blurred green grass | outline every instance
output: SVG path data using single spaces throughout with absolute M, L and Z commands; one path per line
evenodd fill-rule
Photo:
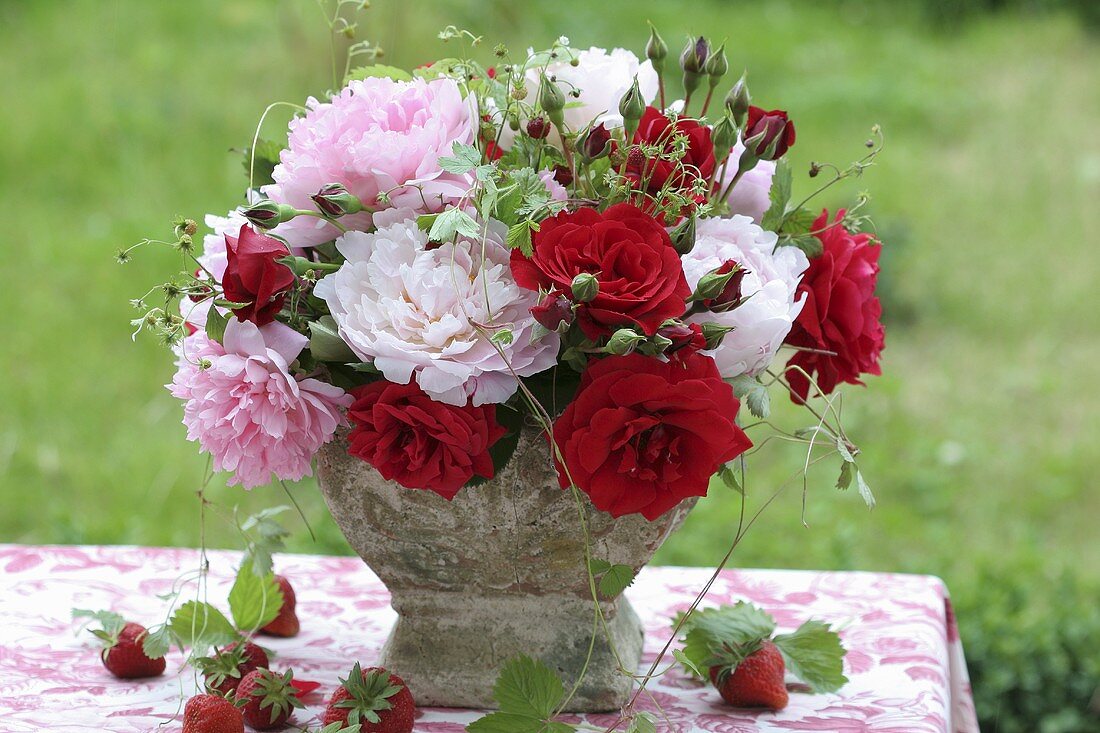
M 907 570 L 940 574 L 959 587 L 982 559 L 1010 568 L 1021 556 L 1100 570 L 1095 518 L 1100 508 L 1095 467 L 1100 459 L 1100 397 L 1094 387 L 1100 350 L 1095 284 L 1100 277 L 1099 193 L 1100 49 L 1071 16 L 988 16 L 944 36 L 892 4 L 768 2 L 538 3 L 376 0 L 363 19 L 367 35 L 387 48 L 387 63 L 412 66 L 452 52 L 432 39 L 448 22 L 486 35 L 486 61 L 494 43 L 543 46 L 562 33 L 576 45 L 621 45 L 641 50 L 650 18 L 675 48 L 688 31 L 726 39 L 733 69 L 748 68 L 756 102 L 790 110 L 800 133 L 792 158 L 801 172 L 812 159 L 842 164 L 859 157 L 870 125 L 882 123 L 889 141 L 881 164 L 843 192 L 849 197 L 866 185 L 886 245 L 884 287 L 889 325 L 884 377 L 847 392 L 845 416 L 880 505 L 868 513 L 856 495 L 835 492 L 833 466 L 812 473 L 803 524 L 801 484 L 790 484 L 749 533 L 734 559 L 736 565 Z M 161 386 L 172 376 L 171 356 L 148 337 L 131 344 L 128 302 L 178 267 L 173 254 L 145 248 L 126 267 L 114 264 L 114 251 L 143 237 L 167 234 L 173 214 L 223 213 L 240 202 L 244 181 L 238 157 L 265 106 L 274 99 L 299 102 L 331 85 L 326 30 L 312 1 L 72 2 L 0 0 L 0 132 L 0 178 L 5 284 L 0 290 L 5 369 L 0 385 L 0 541 L 195 545 L 199 539 L 197 489 L 205 462 L 184 438 L 179 406 Z M 736 527 L 739 503 L 733 494 L 705 499 L 658 557 L 663 563 L 712 564 L 723 554 Z M 209 494 L 219 507 L 205 535 L 212 545 L 236 545 L 229 513 L 286 502 L 280 488 L 243 492 L 218 485 Z M 773 444 L 750 464 L 747 509 L 756 510 L 801 464 L 800 451 Z M 348 552 L 311 483 L 293 489 L 318 537 L 314 543 L 297 521 L 294 550 Z M 801 427 L 807 418 L 786 406 L 776 419 Z M 266 129 L 276 134 L 285 114 Z

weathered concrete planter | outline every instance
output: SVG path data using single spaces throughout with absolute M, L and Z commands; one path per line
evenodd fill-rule
M 571 686 L 581 669 L 591 640 L 593 609 L 583 558 L 583 538 L 577 506 L 570 492 L 559 489 L 545 440 L 531 427 L 522 435 L 512 460 L 491 482 L 461 492 L 451 503 L 429 491 L 409 490 L 381 478 L 368 464 L 348 455 L 343 435 L 323 448 L 318 461 L 319 482 L 330 511 L 349 542 L 387 586 L 399 618 L 383 650 L 380 663 L 405 678 L 419 706 L 493 708 L 492 690 L 499 668 L 509 658 L 522 652 L 545 662 Z M 681 523 L 692 505 L 687 502 L 651 523 L 636 515 L 615 519 L 594 509 L 585 498 L 584 504 L 595 557 L 640 568 Z M 632 681 L 620 673 L 605 635 L 600 631 L 584 682 L 570 704 L 570 712 L 617 710 L 629 694 Z M 638 618 L 625 597 L 602 602 L 616 650 L 627 667 L 636 668 L 642 650 L 643 632 Z

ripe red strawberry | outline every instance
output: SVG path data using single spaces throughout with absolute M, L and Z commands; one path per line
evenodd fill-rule
M 401 678 L 375 666 L 363 671 L 356 662 L 347 679 L 341 680 L 341 685 L 332 695 L 323 717 L 323 726 L 338 723 L 345 725 L 362 724 L 361 733 L 412 733 L 415 710 L 415 704 L 411 693 Z
M 184 709 L 183 733 L 244 733 L 244 721 L 241 711 L 225 698 L 210 694 L 199 694 L 189 699 Z
M 303 706 L 292 683 L 293 674 L 290 670 L 280 676 L 266 669 L 257 669 L 247 674 L 241 681 L 236 690 L 236 699 L 243 704 L 242 711 L 245 722 L 252 728 L 259 731 L 272 730 L 282 727 L 290 717 L 294 708 Z
M 268 655 L 260 646 L 248 641 L 232 643 L 212 656 L 196 660 L 196 667 L 205 677 L 206 688 L 210 691 L 216 691 L 226 696 L 235 690 L 245 675 L 257 669 L 266 669 L 269 665 Z
M 109 672 L 116 677 L 126 679 L 154 677 L 163 674 L 166 668 L 166 661 L 164 657 L 154 659 L 147 656 L 143 650 L 142 643 L 148 632 L 142 625 L 128 621 L 119 628 L 116 624 L 101 631 L 92 632 L 106 643 L 101 655 L 101 660 Z
M 276 575 L 275 578 L 283 594 L 283 603 L 278 614 L 275 619 L 260 630 L 261 633 L 281 637 L 292 637 L 298 635 L 300 628 L 299 620 L 296 615 L 296 599 L 294 591 L 286 577 L 281 575 Z
M 779 649 L 770 640 L 762 640 L 759 647 L 747 656 L 734 668 L 719 666 L 711 667 L 709 671 L 711 680 L 725 701 L 734 707 L 762 707 L 777 711 L 782 709 L 788 704 L 788 694 L 785 684 L 785 662 Z

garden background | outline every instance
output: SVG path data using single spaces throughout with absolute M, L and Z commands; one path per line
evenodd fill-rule
M 619 1 L 378 0 L 360 18 L 362 33 L 386 49 L 385 63 L 411 67 L 455 52 L 434 39 L 447 23 L 485 35 L 484 61 L 496 43 L 545 45 L 562 33 L 578 47 L 623 45 L 641 54 L 651 19 L 676 51 L 690 32 L 725 41 L 733 71 L 748 68 L 754 103 L 789 110 L 799 130 L 791 161 L 804 172 L 813 158 L 842 165 L 861 156 L 872 123 L 883 125 L 887 149 L 863 180 L 824 198 L 831 205 L 865 187 L 884 247 L 882 287 L 888 330 L 883 377 L 847 391 L 844 415 L 880 504 L 870 513 L 856 494 L 836 492 L 832 466 L 811 474 L 803 523 L 801 481 L 790 483 L 733 556 L 736 566 L 891 570 L 940 574 L 954 591 L 985 731 L 1063 733 L 1099 729 L 1100 567 L 1098 463 L 1100 459 L 1100 320 L 1095 286 L 1100 280 L 1100 2 L 845 2 Z M 129 298 L 138 297 L 176 267 L 178 255 L 146 248 L 124 267 L 114 263 L 115 251 L 144 237 L 168 236 L 173 215 L 221 214 L 239 202 L 246 181 L 239 156 L 267 103 L 277 100 L 298 102 L 331 86 L 328 31 L 313 0 L 82 1 L 0 0 L 0 194 L 4 287 L 0 287 L 4 377 L 0 382 L 0 542 L 197 544 L 200 536 L 197 490 L 205 462 L 184 438 L 179 404 L 162 388 L 173 372 L 171 355 L 148 336 L 131 343 Z M 712 566 L 722 556 L 736 527 L 740 499 L 731 493 L 705 499 L 659 555 L 658 562 Z M 230 514 L 287 502 L 279 486 L 245 493 L 216 483 L 209 495 L 219 508 L 207 521 L 206 540 L 213 546 L 238 546 Z M 295 551 L 347 554 L 348 549 L 309 481 L 292 489 L 317 537 L 314 543 L 301 520 L 293 518 Z M 776 443 L 752 461 L 747 486 L 748 510 L 756 509 L 802 465 L 800 450 Z M 276 115 L 264 131 L 276 136 L 287 117 Z M 780 406 L 778 421 L 804 419 Z M 799 174 L 795 192 L 808 192 L 810 180 Z

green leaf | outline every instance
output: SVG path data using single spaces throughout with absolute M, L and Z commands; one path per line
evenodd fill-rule
M 656 720 L 648 713 L 642 712 L 636 714 L 627 730 L 627 733 L 656 733 Z
M 511 249 L 519 249 L 525 257 L 530 257 L 533 253 L 533 248 L 532 231 L 538 231 L 538 224 L 530 220 L 524 220 L 508 228 L 506 239 L 506 245 Z
M 242 162 L 246 176 L 248 176 L 251 168 L 253 176 L 251 185 L 255 188 L 274 183 L 273 174 L 274 168 L 280 163 L 280 154 L 286 145 L 270 140 L 260 139 L 256 141 L 254 161 L 251 147 L 245 147 Z
M 84 618 L 97 621 L 101 624 L 103 633 L 110 639 L 116 639 L 121 632 L 126 622 L 124 617 L 117 613 L 110 611 L 95 611 L 84 609 L 78 609 L 74 608 L 71 612 L 73 620 Z
M 344 363 L 354 361 L 358 358 L 339 335 L 337 325 L 333 316 L 321 316 L 318 320 L 309 322 L 310 336 L 309 349 L 314 359 L 319 361 Z
M 872 509 L 877 505 L 873 494 L 869 486 L 866 482 L 861 472 L 857 468 L 856 473 L 856 481 L 858 490 L 861 497 L 865 502 L 868 508 Z
M 208 312 L 206 321 L 205 330 L 207 335 L 210 339 L 219 343 L 223 341 L 226 328 L 228 324 L 228 318 L 220 313 L 216 307 L 211 307 Z
M 241 631 L 250 632 L 260 628 L 271 622 L 277 615 L 284 601 L 282 592 L 272 573 L 258 576 L 252 564 L 245 561 L 240 567 L 228 597 L 230 611 L 236 626 Z
M 780 159 L 777 163 L 769 194 L 770 206 L 763 216 L 760 226 L 766 230 L 775 231 L 779 230 L 786 212 L 786 207 L 791 199 L 792 181 L 792 173 L 790 165 L 786 159 Z
M 800 234 L 792 237 L 781 236 L 778 242 L 778 246 L 793 246 L 797 247 L 803 251 L 809 259 L 813 259 L 819 256 L 823 253 L 823 245 L 819 239 L 815 236 L 810 234 Z
M 788 669 L 817 693 L 837 692 L 848 680 L 843 673 L 843 658 L 846 653 L 837 634 L 825 623 L 810 619 L 792 633 L 777 635 L 773 641 L 783 655 Z
M 853 463 L 845 461 L 843 462 L 836 486 L 837 489 L 842 490 L 846 490 L 850 487 L 853 476 Z
M 170 622 L 171 633 L 175 636 L 181 645 L 200 652 L 212 646 L 221 646 L 226 645 L 238 639 L 239 635 L 230 622 L 217 608 L 208 603 L 196 601 L 189 601 L 177 609 Z
M 674 649 L 672 653 L 674 658 L 681 663 L 681 664 L 688 673 L 694 676 L 705 679 L 707 675 L 706 671 L 700 669 L 690 657 L 683 651 L 679 649 Z
M 548 721 L 564 695 L 564 687 L 560 678 L 546 665 L 525 655 L 519 655 L 506 662 L 494 687 L 494 698 L 498 704 L 501 712 L 529 718 L 539 721 Z
M 357 67 L 349 71 L 343 80 L 345 86 L 352 81 L 361 80 L 369 78 L 388 78 L 398 81 L 409 81 L 413 78 L 412 74 L 405 70 L 400 68 L 386 65 L 378 64 L 374 65 Z
M 811 211 L 805 207 L 801 207 L 795 210 L 787 212 L 783 220 L 781 227 L 783 233 L 795 236 L 805 234 L 811 231 L 813 223 L 816 219 L 816 215 Z
M 452 146 L 452 156 L 442 156 L 438 157 L 438 163 L 444 171 L 456 174 L 463 174 L 479 166 L 481 162 L 481 154 L 477 148 L 455 141 Z
M 457 234 L 473 239 L 478 239 L 480 235 L 480 228 L 476 221 L 468 214 L 460 209 L 453 208 L 440 213 L 434 221 L 429 232 L 429 239 L 439 242 L 451 242 Z
M 476 720 L 467 726 L 466 730 L 472 733 L 544 733 L 546 729 L 545 723 L 535 718 L 509 713 L 495 712 Z
M 591 558 L 589 564 L 592 575 L 598 576 L 601 575 L 611 569 L 613 563 L 597 558 Z
M 740 602 L 735 605 L 695 611 L 680 629 L 685 633 L 683 653 L 698 669 L 708 669 L 716 664 L 734 659 L 740 654 L 742 658 L 755 649 L 760 640 L 770 638 L 775 629 L 774 619 L 763 610 L 749 603 Z
M 631 566 L 622 564 L 614 564 L 604 573 L 599 582 L 599 593 L 608 598 L 615 598 L 634 582 L 635 572 Z
M 744 402 L 752 415 L 760 419 L 766 419 L 770 414 L 770 395 L 767 389 L 758 379 L 747 374 L 742 374 L 729 381 L 733 388 L 736 397 Z
M 143 637 L 142 644 L 143 651 L 145 655 L 152 659 L 156 659 L 161 658 L 167 655 L 170 649 L 171 639 L 171 631 L 168 624 L 162 624 L 149 630 L 147 634 Z
M 719 469 L 717 473 L 712 476 L 708 488 L 708 492 L 714 490 L 732 490 L 743 496 L 745 495 L 744 489 L 738 478 L 737 473 L 730 464 L 723 464 Z
M 526 218 L 542 218 L 530 216 L 550 201 L 550 194 L 545 184 L 534 169 L 526 167 L 510 171 L 501 189 L 496 208 L 497 214 L 496 218 L 511 226 Z
M 254 574 L 263 577 L 272 571 L 273 562 L 272 555 L 285 548 L 285 540 L 291 533 L 281 524 L 275 520 L 276 516 L 291 509 L 284 504 L 261 511 L 246 518 L 241 525 L 241 530 L 248 538 L 246 553 L 246 560 L 251 562 Z

